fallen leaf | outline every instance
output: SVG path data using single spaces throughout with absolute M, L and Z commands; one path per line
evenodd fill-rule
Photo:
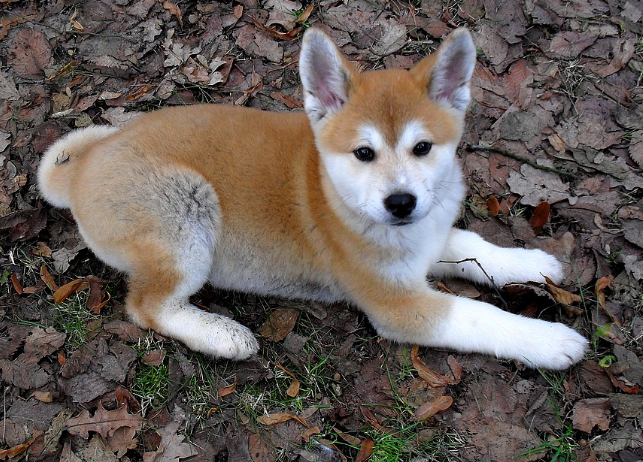
M 45 403 L 49 403 L 53 402 L 53 397 L 51 392 L 40 391 L 36 391 L 32 393 L 31 397 L 35 398 L 37 400 Z
M 492 216 L 494 217 L 498 216 L 500 209 L 500 205 L 498 200 L 496 196 L 490 196 L 486 203 L 488 209 Z
M 355 459 L 355 462 L 363 462 L 367 460 L 372 454 L 375 445 L 373 441 L 369 439 L 363 441 L 360 447 L 360 450 L 358 454 Z
M 79 436 L 88 440 L 90 431 L 99 433 L 104 438 L 114 435 L 115 431 L 120 428 L 125 427 L 133 428 L 137 431 L 141 429 L 143 420 L 140 414 L 129 414 L 127 406 L 122 406 L 114 410 L 107 411 L 99 401 L 97 409 L 92 417 L 86 408 L 79 415 L 68 420 L 66 429 L 70 434 Z
M 60 304 L 70 296 L 76 292 L 80 289 L 81 285 L 84 281 L 83 279 L 77 279 L 62 286 L 54 292 L 53 297 L 56 304 Z
M 321 433 L 321 430 L 319 426 L 316 425 L 312 427 L 307 429 L 302 432 L 302 438 L 305 442 L 309 442 L 311 436 L 317 434 Z
M 271 313 L 269 318 L 259 330 L 259 334 L 269 340 L 274 342 L 278 342 L 284 339 L 293 329 L 296 323 L 299 313 L 297 310 L 287 309 L 278 309 Z
M 419 357 L 419 346 L 414 345 L 411 350 L 411 358 L 413 367 L 417 370 L 419 376 L 427 382 L 430 386 L 434 388 L 446 386 L 450 384 L 449 378 L 433 371 L 426 366 Z
M 46 266 L 47 265 L 42 265 L 40 271 L 41 278 L 45 283 L 50 290 L 54 291 L 58 290 L 58 286 L 53 279 Z
M 36 441 L 37 437 L 33 437 L 28 443 L 20 444 L 12 447 L 5 450 L 0 449 L 0 460 L 4 460 L 7 458 L 11 459 L 16 457 L 26 452 L 32 444 Z
M 141 359 L 146 364 L 152 366 L 160 366 L 163 362 L 166 356 L 166 351 L 163 349 L 156 349 L 144 354 Z
M 598 280 L 595 285 L 595 290 L 597 298 L 601 307 L 605 309 L 605 297 L 604 290 L 610 286 L 612 281 L 614 277 L 610 275 L 610 276 L 603 277 Z
M 292 380 L 292 381 L 286 392 L 287 396 L 288 396 L 292 398 L 296 397 L 299 393 L 300 387 L 300 383 L 296 378 Z
M 48 41 L 45 35 L 42 31 L 25 27 L 20 29 L 12 40 L 8 48 L 7 61 L 12 70 L 23 77 L 35 79 L 44 77 L 44 70 L 50 63 L 52 56 L 52 51 Z
M 540 235 L 543 227 L 547 222 L 549 218 L 550 212 L 550 207 L 549 203 L 545 202 L 541 202 L 535 209 L 533 214 L 529 221 L 536 235 Z
M 24 292 L 23 288 L 20 282 L 19 282 L 17 274 L 13 273 L 11 275 L 11 281 L 15 291 L 19 294 L 23 294 Z
M 572 413 L 573 428 L 587 433 L 591 432 L 596 425 L 599 429 L 604 431 L 608 429 L 610 425 L 610 411 L 611 404 L 609 398 L 591 398 L 581 400 L 575 403 Z
M 269 426 L 285 422 L 291 420 L 295 420 L 304 426 L 309 428 L 309 425 L 306 420 L 298 416 L 289 413 L 281 412 L 276 412 L 278 413 L 265 414 L 257 418 L 257 422 L 261 424 Z
M 164 1 L 163 3 L 163 7 L 167 10 L 174 16 L 176 17 L 181 27 L 183 26 L 182 14 L 181 11 L 177 5 L 173 3 L 168 1 Z
M 237 380 L 236 376 L 235 376 L 233 384 L 220 388 L 217 393 L 217 397 L 221 398 L 227 396 L 231 394 L 235 391 L 237 384 Z
M 453 403 L 453 398 L 450 396 L 441 396 L 423 404 L 415 410 L 415 417 L 417 421 L 424 421 L 438 413 L 447 409 L 450 408 Z
M 579 296 L 563 289 L 554 284 L 547 276 L 546 278 L 547 284 L 546 286 L 547 290 L 554 298 L 557 302 L 566 305 L 572 305 L 570 304 L 581 302 L 582 298 Z

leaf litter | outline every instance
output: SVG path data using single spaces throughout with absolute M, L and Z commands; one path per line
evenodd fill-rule
M 479 0 L 453 8 L 436 3 L 312 2 L 289 1 L 218 3 L 124 0 L 114 3 L 96 0 L 65 8 L 58 2 L 35 8 L 28 2 L 7 2 L 4 7 L 0 46 L 9 66 L 0 72 L 0 277 L 5 288 L 0 296 L 0 369 L 4 390 L 0 459 L 178 461 L 192 457 L 199 460 L 275 460 L 279 451 L 284 460 L 364 460 L 381 450 L 382 441 L 392 435 L 407 438 L 408 457 L 439 457 L 422 451 L 422 442 L 451 438 L 442 460 L 540 460 L 563 446 L 529 452 L 547 442 L 560 442 L 569 427 L 577 460 L 636 460 L 643 457 L 641 370 L 643 256 L 642 237 L 643 92 L 641 88 L 643 19 L 636 2 L 591 0 L 539 2 L 511 0 L 499 7 L 493 1 Z M 89 254 L 68 214 L 41 206 L 33 183 L 40 154 L 64 132 L 96 122 L 120 126 L 151 107 L 202 102 L 237 104 L 282 111 L 302 108 L 296 66 L 301 32 L 311 24 L 325 29 L 359 68 L 410 66 L 436 45 L 456 24 L 471 27 L 480 50 L 464 143 L 496 149 L 460 152 L 471 189 L 462 220 L 496 243 L 542 248 L 557 254 L 566 264 L 566 281 L 541 287 L 519 283 L 497 291 L 439 280 L 450 291 L 487 300 L 525 314 L 577 325 L 594 344 L 590 357 L 558 378 L 476 355 L 455 355 L 435 350 L 402 347 L 379 341 L 363 317 L 345 306 L 318 307 L 203 290 L 196 301 L 210 309 L 223 310 L 263 334 L 264 349 L 259 360 L 236 364 L 211 361 L 128 323 L 123 308 L 124 280 Z M 167 372 L 167 401 L 144 414 L 131 390 L 141 367 Z M 99 316 L 80 318 L 77 331 L 54 321 L 55 304 L 70 304 L 85 299 L 80 309 Z M 85 338 L 71 346 L 79 331 Z

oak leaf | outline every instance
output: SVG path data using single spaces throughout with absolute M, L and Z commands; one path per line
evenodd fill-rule
M 96 411 L 92 417 L 88 410 L 84 410 L 77 416 L 70 419 L 67 423 L 67 430 L 70 434 L 80 436 L 88 440 L 90 431 L 98 433 L 104 438 L 113 436 L 118 429 L 124 427 L 128 427 L 136 430 L 140 430 L 143 420 L 139 414 L 130 414 L 127 409 L 126 405 L 114 410 L 105 410 L 100 402 Z

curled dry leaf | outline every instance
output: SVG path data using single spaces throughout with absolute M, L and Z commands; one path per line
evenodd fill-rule
M 81 285 L 84 280 L 82 279 L 77 279 L 62 286 L 54 292 L 53 297 L 56 304 L 59 304 L 66 300 L 71 295 L 80 290 Z
M 440 412 L 450 408 L 453 403 L 453 398 L 449 396 L 441 396 L 421 405 L 421 406 L 416 409 L 415 413 L 415 417 L 417 421 L 423 421 L 431 417 Z
M 234 382 L 230 385 L 222 387 L 218 390 L 217 395 L 219 398 L 227 396 L 231 394 L 235 391 L 237 383 L 237 379 L 235 375 Z
M 416 345 L 412 347 L 411 353 L 412 365 L 417 371 L 419 376 L 427 382 L 430 386 L 434 388 L 446 386 L 450 384 L 449 378 L 433 371 L 426 366 L 421 360 L 418 355 L 419 351 L 419 346 Z
M 568 306 L 574 303 L 582 302 L 582 297 L 565 290 L 561 288 L 555 284 L 547 277 L 545 277 L 547 283 L 546 286 L 547 291 L 552 295 L 557 302 Z

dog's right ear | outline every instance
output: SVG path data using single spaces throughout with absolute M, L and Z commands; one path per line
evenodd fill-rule
M 299 62 L 300 75 L 304 89 L 304 108 L 313 126 L 324 117 L 340 109 L 348 99 L 350 88 L 355 71 L 330 38 L 319 29 L 312 28 L 307 30 L 304 36 Z

